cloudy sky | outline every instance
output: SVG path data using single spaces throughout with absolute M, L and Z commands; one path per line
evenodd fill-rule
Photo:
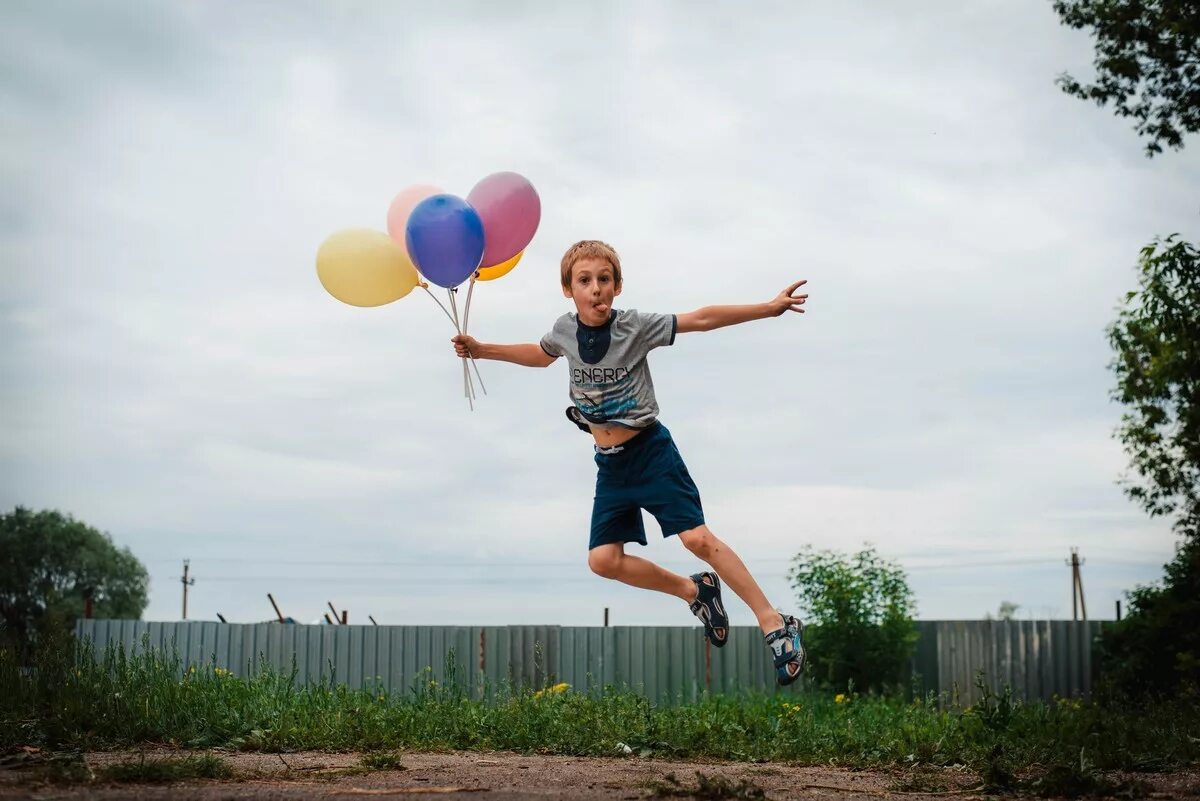
M 1149 161 L 1126 121 L 1062 94 L 1053 81 L 1064 70 L 1091 76 L 1089 37 L 1063 28 L 1044 0 L 854 4 L 739 3 L 84 3 L 25 0 L 3 4 L 0 52 L 0 270 L 0 507 L 58 508 L 108 532 L 147 564 L 152 580 L 147 619 L 179 619 L 181 560 L 191 558 L 190 618 L 269 619 L 268 591 L 298 620 L 316 620 L 331 600 L 355 622 L 600 624 L 606 605 L 615 624 L 693 623 L 682 604 L 592 576 L 585 562 L 594 469 L 588 440 L 565 421 L 566 370 L 481 364 L 489 395 L 468 411 L 447 320 L 423 292 L 374 310 L 341 305 L 317 283 L 314 254 L 324 237 L 345 226 L 383 229 L 389 199 L 409 183 L 434 183 L 461 195 L 491 171 L 518 170 L 542 195 L 543 223 L 519 268 L 476 292 L 471 331 L 484 341 L 535 342 L 569 305 L 557 289 L 558 258 L 573 240 L 601 237 L 618 247 L 627 271 L 620 307 L 669 312 L 766 300 L 795 278 L 809 279 L 809 313 L 681 338 L 651 357 L 661 409 L 703 493 L 709 525 L 742 555 L 777 606 L 794 608 L 787 562 L 804 545 L 849 551 L 868 541 L 907 568 L 922 619 L 977 618 L 1012 600 L 1023 618 L 1071 616 L 1069 548 L 1081 548 L 1089 613 L 1108 618 L 1123 590 L 1157 578 L 1174 545 L 1167 523 L 1147 520 L 1114 483 L 1123 471 L 1105 330 L 1133 277 L 1137 250 L 1158 234 L 1197 232 L 1200 142 Z M 649 520 L 650 547 L 636 551 L 686 573 L 699 565 Z M 747 607 L 731 601 L 735 623 L 753 623 Z

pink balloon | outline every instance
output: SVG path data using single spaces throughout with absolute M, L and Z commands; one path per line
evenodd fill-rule
M 387 230 L 389 237 L 407 252 L 406 231 L 408 219 L 413 209 L 422 201 L 431 196 L 444 193 L 442 189 L 431 185 L 417 184 L 406 188 L 396 195 L 389 207 L 387 215 Z
M 539 196 L 529 181 L 519 174 L 511 172 L 499 172 L 486 177 L 476 184 L 467 197 L 467 201 L 478 213 L 484 225 L 485 248 L 480 267 L 489 267 L 502 263 L 526 249 L 539 226 L 541 209 Z

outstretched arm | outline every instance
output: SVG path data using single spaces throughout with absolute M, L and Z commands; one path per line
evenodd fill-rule
M 808 297 L 807 293 L 803 294 L 796 294 L 800 287 L 805 284 L 807 280 L 800 280 L 791 285 L 770 301 L 761 304 L 707 306 L 691 312 L 677 315 L 677 334 L 698 331 L 709 331 L 719 328 L 765 318 L 779 316 L 787 311 L 804 312 L 803 305 Z
M 475 338 L 465 335 L 460 335 L 452 338 L 456 354 L 461 357 L 472 356 L 476 359 L 487 359 L 503 361 L 529 367 L 546 367 L 555 361 L 555 357 L 547 354 L 539 344 L 518 344 L 508 345 L 480 343 Z

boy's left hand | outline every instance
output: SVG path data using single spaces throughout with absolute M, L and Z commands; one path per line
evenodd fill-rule
M 803 305 L 808 297 L 807 293 L 797 294 L 798 289 L 808 282 L 804 279 L 792 284 L 771 301 L 772 316 L 779 316 L 789 310 L 802 313 L 805 311 Z

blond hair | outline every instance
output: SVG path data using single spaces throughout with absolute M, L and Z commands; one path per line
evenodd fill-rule
M 622 280 L 620 259 L 615 249 L 606 243 L 598 240 L 582 240 L 572 245 L 566 252 L 562 258 L 561 265 L 561 282 L 563 287 L 569 289 L 571 285 L 573 266 L 582 259 L 593 258 L 607 260 L 612 267 L 614 283 L 619 287 Z

